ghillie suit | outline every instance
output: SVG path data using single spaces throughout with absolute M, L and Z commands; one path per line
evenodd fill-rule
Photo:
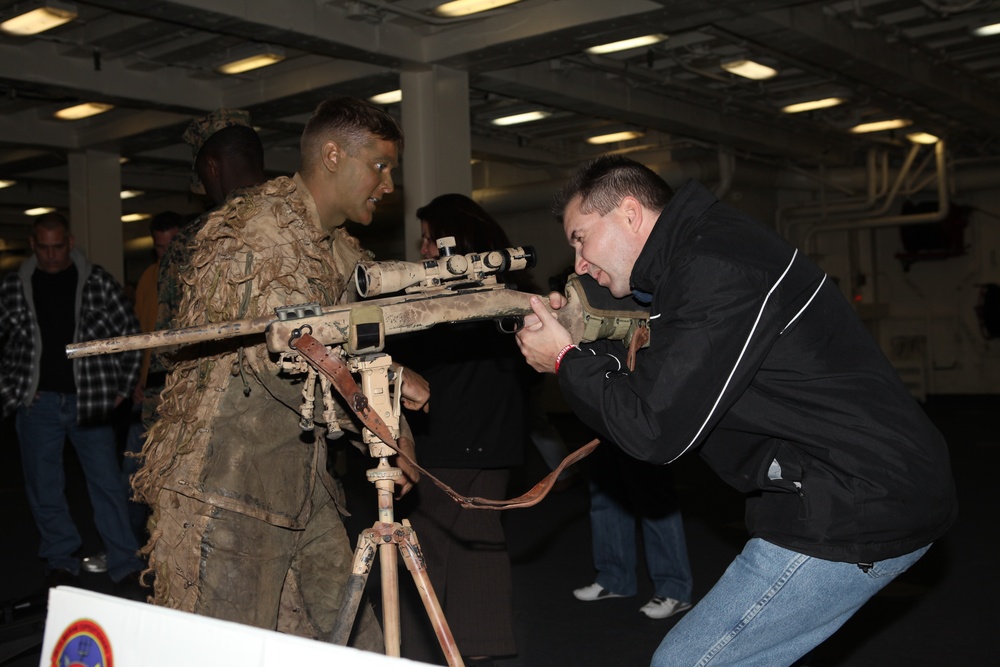
M 150 541 L 144 550 L 155 573 L 155 604 L 314 638 L 327 636 L 337 616 L 343 585 L 351 570 L 352 550 L 338 510 L 337 485 L 327 474 L 324 436 L 299 430 L 301 383 L 281 375 L 281 369 L 263 343 L 240 347 L 239 342 L 219 341 L 179 360 L 170 372 L 161 398 L 160 417 L 149 433 L 143 453 L 144 465 L 132 481 L 137 496 L 153 507 Z M 314 202 L 299 176 L 272 180 L 235 198 L 211 216 L 196 237 L 177 324 L 187 326 L 270 314 L 276 306 L 313 302 L 330 305 L 354 300 L 350 276 L 356 261 L 367 254 L 344 229 L 322 230 Z M 372 651 L 382 651 L 381 632 L 370 608 L 364 608 L 351 644 Z

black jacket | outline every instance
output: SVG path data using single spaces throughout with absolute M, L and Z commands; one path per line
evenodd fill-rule
M 904 555 L 939 538 L 955 520 L 957 508 L 946 445 L 832 281 L 814 264 L 769 229 L 721 203 L 703 187 L 690 182 L 678 191 L 662 214 L 635 265 L 631 279 L 633 289 L 651 295 L 651 346 L 639 354 L 634 375 L 620 370 L 623 346 L 602 341 L 566 355 L 559 370 L 560 387 L 578 416 L 638 459 L 659 463 L 670 462 L 694 448 L 725 481 L 748 496 L 745 518 L 751 535 L 808 555 L 843 562 L 869 562 Z

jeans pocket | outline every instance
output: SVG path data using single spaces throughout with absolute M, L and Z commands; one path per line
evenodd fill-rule
M 876 562 L 865 572 L 870 578 L 881 578 L 886 577 L 893 578 L 903 573 L 925 554 L 931 545 L 926 546 L 903 556 Z

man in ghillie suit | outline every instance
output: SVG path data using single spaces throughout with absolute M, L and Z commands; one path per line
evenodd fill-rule
M 351 568 L 352 548 L 341 520 L 336 485 L 327 472 L 324 434 L 299 431 L 300 384 L 283 375 L 263 343 L 243 346 L 219 342 L 178 363 L 170 371 L 162 397 L 159 420 L 150 431 L 144 450 L 144 466 L 132 480 L 136 493 L 154 508 L 148 552 L 154 577 L 155 604 L 313 638 L 326 638 L 333 627 Z M 359 101 L 345 98 L 321 103 L 307 123 L 301 139 L 301 171 L 291 178 L 280 177 L 240 194 L 212 214 L 196 237 L 177 322 L 184 326 L 262 316 L 279 306 L 312 302 L 331 305 L 353 300 L 352 269 L 366 253 L 342 225 L 347 220 L 368 224 L 380 199 L 394 189 L 390 171 L 398 164 L 402 133 L 392 117 Z M 382 651 L 381 632 L 370 607 L 362 609 L 350 644 L 371 651 Z M 412 376 L 403 388 L 405 406 L 418 409 L 428 400 L 426 383 Z

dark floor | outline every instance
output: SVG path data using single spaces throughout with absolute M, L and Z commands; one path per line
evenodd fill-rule
M 996 472 L 1000 466 L 1000 397 L 933 397 L 925 408 L 949 440 L 960 499 L 960 517 L 956 526 L 916 565 L 872 601 L 812 655 L 808 665 L 848 667 L 1000 665 L 1000 650 L 991 638 L 1000 618 L 995 601 L 1000 599 L 997 509 Z M 575 601 L 570 591 L 593 581 L 586 484 L 547 498 L 536 507 L 506 512 L 506 522 L 512 560 L 519 656 L 499 662 L 500 667 L 586 667 L 645 666 L 659 641 L 676 620 L 651 621 L 637 612 L 652 593 L 648 585 L 636 597 L 589 603 Z M 17 445 L 11 420 L 0 423 L 0 501 L 7 510 L 3 523 L 3 547 L 0 551 L 0 666 L 39 665 L 44 593 L 41 563 L 36 559 L 37 535 L 24 498 Z M 703 595 L 743 545 L 742 498 L 718 481 L 695 456 L 675 463 L 675 479 L 683 509 L 695 582 L 695 599 Z M 78 477 L 69 490 L 85 541 L 86 554 L 101 547 L 88 515 L 90 509 Z M 545 473 L 538 456 L 530 451 L 526 465 L 515 475 L 512 493 L 519 493 Z M 556 415 L 556 422 L 573 443 L 583 444 L 585 437 L 572 417 Z M 83 575 L 83 587 L 110 592 L 106 575 Z

